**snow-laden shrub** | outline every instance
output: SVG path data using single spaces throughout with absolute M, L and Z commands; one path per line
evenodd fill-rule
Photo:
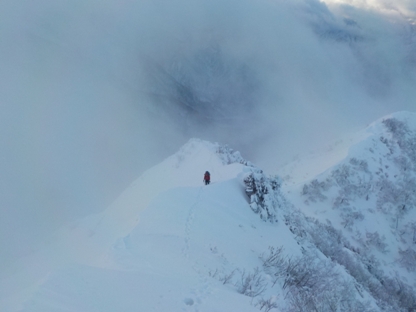
M 233 285 L 238 293 L 252 298 L 257 297 L 261 295 L 265 292 L 268 287 L 268 285 L 265 273 L 257 267 L 252 271 L 247 271 L 244 269 L 235 269 L 229 272 L 220 273 L 217 268 L 214 272 L 209 273 L 210 276 L 217 279 L 219 281 L 224 285 L 229 284 Z
M 355 207 L 346 207 L 341 211 L 340 215 L 342 219 L 341 224 L 345 226 L 343 227 L 351 231 L 355 221 L 360 221 L 364 220 L 364 215 Z
M 307 238 L 326 256 L 343 267 L 353 277 L 357 284 L 352 286 L 366 296 L 365 291 L 375 299 L 380 311 L 416 311 L 416 297 L 414 289 L 401 275 L 393 276 L 383 270 L 383 266 L 371 251 L 375 249 L 383 253 L 390 252 L 397 253 L 397 263 L 413 273 L 416 269 L 416 253 L 413 244 L 416 240 L 416 227 L 413 220 L 406 218 L 411 216 L 416 205 L 416 131 L 411 130 L 407 124 L 398 120 L 390 119 L 383 122 L 386 131 L 379 136 L 381 143 L 375 140 L 369 141 L 372 145 L 368 147 L 368 156 L 352 157 L 339 164 L 331 171 L 305 185 L 301 193 L 306 203 L 323 202 L 318 205 L 330 205 L 338 211 L 342 227 L 335 228 L 330 224 L 325 224 L 307 218 L 302 227 L 307 230 Z M 358 226 L 359 222 L 368 217 L 367 211 L 372 213 L 385 214 L 385 218 L 390 222 L 391 232 L 405 247 L 401 249 L 388 243 L 384 236 L 374 230 L 361 233 Z M 300 295 L 293 297 L 294 311 L 309 310 L 301 307 L 307 300 L 307 296 Z M 356 238 L 354 244 L 360 244 L 360 247 L 353 247 L 344 236 L 346 229 Z M 349 310 L 365 311 L 357 306 Z M 328 306 L 325 311 L 332 311 Z M 310 309 L 319 310 L 315 306 Z
M 414 167 L 416 164 L 411 162 L 406 156 L 401 155 L 399 156 L 394 158 L 393 160 L 395 165 L 398 167 L 399 171 L 404 173 L 410 171 L 414 170 Z
M 279 247 L 277 248 L 270 246 L 268 254 L 263 252 L 259 257 L 263 264 L 262 265 L 264 271 L 272 277 L 272 287 L 276 284 L 279 279 L 286 275 L 287 261 L 286 257 L 283 252 L 283 247 Z
M 325 182 L 319 182 L 316 178 L 309 183 L 310 184 L 305 184 L 302 190 L 302 196 L 306 196 L 307 200 L 305 200 L 306 203 L 311 202 L 323 201 L 327 199 L 326 195 L 321 194 L 329 188 Z
M 250 208 L 257 214 L 259 214 L 262 220 L 272 222 L 277 222 L 277 209 L 282 206 L 285 201 L 280 191 L 281 181 L 278 177 L 267 177 L 262 170 L 255 168 L 251 168 L 251 170 L 244 175 L 243 180 L 245 187 L 245 191 L 250 200 Z
M 377 184 L 380 189 L 379 195 L 377 201 L 378 208 L 385 211 L 390 208 L 402 210 L 406 213 L 416 205 L 416 180 L 413 178 L 404 177 L 403 179 L 395 183 L 390 180 L 382 178 Z
M 368 164 L 366 161 L 355 158 L 351 158 L 348 163 L 342 164 L 333 170 L 327 179 L 320 181 L 316 179 L 313 180 L 309 183 L 304 185 L 302 191 L 301 195 L 306 197 L 305 203 L 311 202 L 324 201 L 328 198 L 325 194 L 328 190 L 334 186 L 338 188 L 338 195 L 334 202 L 334 208 L 338 208 L 341 206 L 348 206 L 348 201 L 353 198 L 367 196 L 371 187 L 371 174 L 368 169 Z
M 217 144 L 216 150 L 216 154 L 218 154 L 224 165 L 227 165 L 235 163 L 240 163 L 250 167 L 254 166 L 253 165 L 252 163 L 246 160 L 241 156 L 240 152 L 234 150 L 227 145 L 221 145 Z
M 374 233 L 368 232 L 366 232 L 366 244 L 369 246 L 373 246 L 378 250 L 383 253 L 385 253 L 389 250 L 387 250 L 387 245 L 385 242 L 385 238 L 383 235 L 381 238 L 378 232 L 372 232 Z
M 342 164 L 337 167 L 329 174 L 327 178 L 320 181 L 316 178 L 309 183 L 304 185 L 301 194 L 305 199 L 305 203 L 321 201 L 322 202 L 327 200 L 332 202 L 332 208 L 340 211 L 341 223 L 345 229 L 352 231 L 354 224 L 358 221 L 364 220 L 364 215 L 361 210 L 361 208 L 354 204 L 355 200 L 360 199 L 368 201 L 375 183 L 367 162 L 356 158 L 352 158 L 346 163 Z M 331 188 L 335 188 L 337 192 L 329 192 Z
M 260 311 L 268 312 L 274 309 L 278 309 L 279 305 L 278 307 L 277 301 L 276 303 L 277 298 L 276 296 L 272 296 L 268 298 L 270 299 L 265 300 L 267 299 L 262 298 L 254 305 L 260 309 Z
M 416 133 L 410 129 L 406 123 L 395 118 L 390 118 L 383 121 L 383 123 L 389 133 L 391 134 L 392 138 L 391 140 L 387 140 L 387 143 L 391 146 L 397 146 L 402 154 L 408 157 L 410 161 L 414 164 L 416 163 Z
M 403 250 L 399 249 L 399 253 L 400 257 L 399 262 L 402 266 L 408 270 L 413 272 L 416 271 L 416 252 L 414 249 L 410 248 L 409 248 L 405 250 Z
M 416 296 L 412 287 L 401 280 L 399 276 L 393 278 L 386 276 L 380 268 L 380 264 L 375 257 L 366 253 L 351 252 L 347 249 L 348 243 L 343 236 L 341 231 L 337 230 L 328 224 L 323 224 L 315 220 L 315 223 L 309 223 L 308 233 L 312 239 L 315 246 L 326 256 L 336 263 L 342 265 L 349 274 L 376 300 L 378 305 L 382 311 L 404 311 L 416 311 Z M 383 240 L 378 234 L 371 233 L 368 237 L 370 244 L 377 244 L 382 251 L 385 247 Z M 406 251 L 402 253 L 401 260 L 403 265 L 412 263 L 413 252 Z
M 253 272 L 247 272 L 244 270 L 241 272 L 240 279 L 237 283 L 237 291 L 241 294 L 251 297 L 256 297 L 262 294 L 266 290 L 267 286 L 267 282 L 265 278 L 259 268 L 255 268 Z
M 325 258 L 322 259 L 317 253 L 306 251 L 302 256 L 296 257 L 289 256 L 285 254 L 283 248 L 269 247 L 269 251 L 260 255 L 260 258 L 263 264 L 263 269 L 271 278 L 272 283 L 271 287 L 275 287 L 276 283 L 281 286 L 285 294 L 288 305 L 283 311 L 366 311 L 372 311 L 368 304 L 362 300 L 352 281 L 345 281 L 337 268 L 335 263 Z
M 409 133 L 409 129 L 406 123 L 395 118 L 390 118 L 383 120 L 383 124 L 387 129 L 389 133 L 391 133 L 394 139 L 400 141 L 405 138 L 405 134 Z

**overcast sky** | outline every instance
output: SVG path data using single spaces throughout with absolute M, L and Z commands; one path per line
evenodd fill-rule
M 10 1 L 2 0 L 0 4 L 0 202 L 1 264 L 32 250 L 59 225 L 71 219 L 103 210 L 125 188 L 146 169 L 173 153 L 192 136 L 228 144 L 253 161 L 271 170 L 297 153 L 308 151 L 347 131 L 353 131 L 386 114 L 400 110 L 414 110 L 416 94 L 416 5 L 414 1 L 306 0 L 287 1 L 253 0 L 109 0 L 105 1 L 79 0 L 32 0 Z

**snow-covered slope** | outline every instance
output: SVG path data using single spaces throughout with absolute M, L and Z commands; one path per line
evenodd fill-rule
M 157 166 L 148 170 L 123 193 L 114 204 L 101 214 L 94 215 L 74 223 L 61 230 L 53 241 L 43 249 L 15 264 L 14 270 L 26 274 L 12 274 L 2 282 L 2 311 L 13 311 L 19 308 L 19 302 L 25 300 L 23 311 L 181 311 L 186 310 L 215 311 L 234 310 L 247 311 L 256 310 L 250 306 L 251 297 L 242 296 L 232 287 L 225 287 L 218 279 L 237 270 L 252 270 L 259 265 L 258 255 L 266 250 L 278 237 L 285 237 L 284 244 L 291 253 L 299 253 L 299 249 L 286 226 L 278 227 L 264 224 L 250 209 L 249 198 L 245 193 L 242 178 L 254 170 L 251 164 L 243 159 L 239 153 L 223 146 L 193 139 L 178 152 Z M 211 185 L 204 187 L 202 181 L 205 170 L 210 170 L 212 179 Z M 17 289 L 26 286 L 20 296 L 12 297 Z M 12 282 L 16 286 L 8 289 Z
M 411 311 L 416 307 L 415 290 L 416 194 L 416 114 L 401 112 L 378 121 L 329 153 L 332 164 L 324 172 L 322 167 L 312 169 L 322 173 L 303 183 L 285 178 L 269 177 L 230 148 L 193 138 L 175 154 L 143 174 L 104 212 L 75 222 L 62 229 L 41 249 L 15 263 L 9 274 L 0 280 L 0 311 L 44 312 L 53 311 L 347 311 Z M 323 162 L 311 156 L 305 160 L 295 160 L 298 166 Z M 213 183 L 203 186 L 203 172 L 210 171 Z
M 351 254 L 363 264 L 364 271 L 351 274 L 366 287 L 379 302 L 386 301 L 391 303 L 391 307 L 384 306 L 384 310 L 395 311 L 401 308 L 405 311 L 415 309 L 416 305 L 415 291 L 416 287 L 416 206 L 416 113 L 400 112 L 384 118 L 372 124 L 360 134 L 361 140 L 350 147 L 345 157 L 334 166 L 305 183 L 296 185 L 286 184 L 286 193 L 291 202 L 302 209 L 302 212 L 315 222 L 335 232 L 342 248 L 327 248 L 330 244 L 319 246 L 320 237 L 313 237 L 313 242 L 326 256 L 347 267 L 350 260 L 346 255 Z

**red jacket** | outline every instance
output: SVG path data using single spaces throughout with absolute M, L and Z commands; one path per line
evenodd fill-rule
M 210 174 L 209 173 L 205 173 L 204 176 L 204 180 L 209 181 L 210 181 Z

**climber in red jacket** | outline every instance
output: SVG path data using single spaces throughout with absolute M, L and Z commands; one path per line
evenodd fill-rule
M 204 175 L 204 179 L 203 181 L 205 182 L 205 186 L 206 185 L 210 184 L 210 174 L 207 170 Z

